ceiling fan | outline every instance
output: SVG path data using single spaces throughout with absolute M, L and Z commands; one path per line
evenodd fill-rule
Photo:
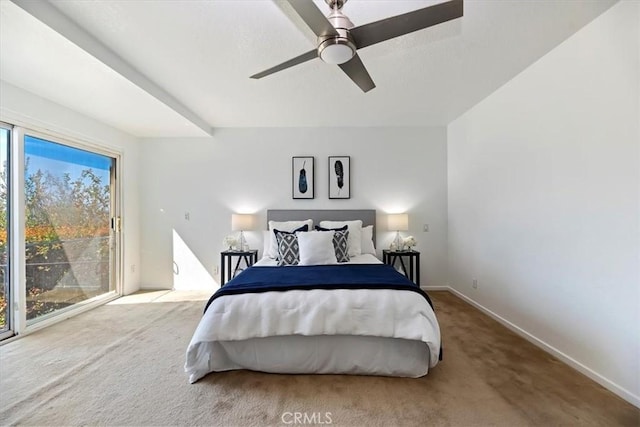
M 365 92 L 374 89 L 375 85 L 356 51 L 374 44 L 461 17 L 463 13 L 463 0 L 451 0 L 399 15 L 356 27 L 341 10 L 347 0 L 324 0 L 332 10 L 326 18 L 311 0 L 287 0 L 294 10 L 313 31 L 318 38 L 318 47 L 283 63 L 251 76 L 255 80 L 319 57 L 324 62 L 337 65 Z

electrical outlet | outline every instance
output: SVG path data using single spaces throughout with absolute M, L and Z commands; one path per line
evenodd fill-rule
M 185 212 L 185 216 L 184 214 L 185 220 L 190 220 L 190 214 L 189 212 Z
M 472 283 L 472 287 L 475 289 L 479 288 L 478 287 L 478 280 L 474 278 Z
M 429 226 L 428 224 L 424 224 L 423 227 L 423 232 L 429 232 Z
M 218 275 L 219 273 L 219 266 L 215 265 L 213 271 L 214 275 Z
M 136 265 L 135 264 L 131 264 L 130 271 L 131 269 L 131 273 L 135 273 L 136 269 Z

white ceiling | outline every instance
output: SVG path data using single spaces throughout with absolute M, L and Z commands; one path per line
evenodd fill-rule
M 614 4 L 616 0 L 465 0 L 464 17 L 358 51 L 377 87 L 365 94 L 337 67 L 314 60 L 257 81 L 249 76 L 314 48 L 314 36 L 287 3 L 264 0 L 242 1 L 206 0 L 60 0 L 53 2 L 55 14 L 63 13 L 93 40 L 87 45 L 58 25 L 49 18 L 43 19 L 58 32 L 8 0 L 0 0 L 0 79 L 140 137 L 179 136 L 201 136 L 218 127 L 383 126 L 410 126 L 445 125 L 459 116 Z M 356 26 L 426 6 L 439 1 L 395 1 L 349 0 L 343 10 Z M 104 61 L 91 47 L 108 47 L 112 62 Z M 313 0 L 323 12 L 328 10 L 323 0 Z

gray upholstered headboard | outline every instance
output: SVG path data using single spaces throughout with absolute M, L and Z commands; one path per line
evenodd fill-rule
M 290 210 L 285 209 L 281 210 L 267 210 L 267 222 L 271 220 L 276 221 L 301 220 L 312 219 L 315 226 L 324 220 L 338 221 L 353 220 L 362 220 L 364 226 L 373 225 L 373 241 L 376 242 L 376 210 L 372 209 L 333 210 Z

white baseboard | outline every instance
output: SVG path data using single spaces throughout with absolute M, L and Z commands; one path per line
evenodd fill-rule
M 451 289 L 447 286 L 421 286 L 421 289 L 427 291 L 448 291 Z
M 440 290 L 443 288 L 467 302 L 528 341 L 572 367 L 633 405 L 640 408 L 640 396 L 635 395 L 629 391 L 601 375 L 579 362 L 552 346 L 504 318 L 483 306 L 464 294 L 449 286 L 444 287 L 424 288 L 425 289 Z

